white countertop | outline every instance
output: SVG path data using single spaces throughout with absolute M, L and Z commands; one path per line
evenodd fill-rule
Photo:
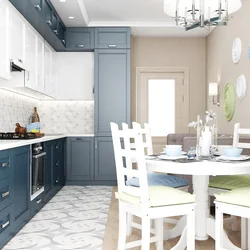
M 54 134 L 52 135 L 46 135 L 43 137 L 34 139 L 30 139 L 12 140 L 0 140 L 0 150 L 4 150 L 18 147 L 23 146 L 31 145 L 32 144 L 42 142 L 59 139 L 69 137 L 94 137 L 94 134 L 57 134 L 59 135 Z

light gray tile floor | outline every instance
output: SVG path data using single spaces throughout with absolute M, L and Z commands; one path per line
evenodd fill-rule
M 103 186 L 66 186 L 58 192 L 56 196 L 51 199 L 37 215 L 33 217 L 31 221 L 2 249 L 4 250 L 16 250 L 20 249 L 25 250 L 61 250 L 76 249 L 101 250 L 106 224 L 113 187 Z

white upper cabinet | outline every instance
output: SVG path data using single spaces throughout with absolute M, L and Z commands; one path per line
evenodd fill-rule
M 58 94 L 56 99 L 67 100 L 93 100 L 94 74 L 94 52 L 61 52 L 57 53 L 58 57 Z
M 9 5 L 9 33 L 9 45 L 10 45 L 9 49 L 10 55 L 10 59 L 14 60 L 18 60 L 19 63 L 22 63 L 24 68 L 25 68 L 25 24 L 26 20 L 24 18 L 15 8 L 15 7 L 10 4 Z
M 27 25 L 26 24 L 25 33 L 25 56 L 26 64 L 25 62 L 26 67 L 25 76 L 25 86 L 27 87 L 38 91 L 39 89 L 37 77 L 37 68 L 38 70 L 37 63 L 38 63 L 37 56 L 38 55 L 37 50 L 37 35 L 36 33 L 31 26 Z
M 2 78 L 6 80 L 8 80 L 11 78 L 10 71 L 9 51 L 9 11 L 8 4 L 9 4 L 8 0 L 0 0 L 0 32 L 1 36 L 0 41 L 0 78 Z
M 56 53 L 54 49 L 46 42 L 45 41 L 44 48 L 44 93 L 49 96 L 54 97 L 57 95 L 57 72 L 56 67 L 57 63 L 56 58 Z
M 37 72 L 37 79 L 38 91 L 40 92 L 44 92 L 44 42 L 44 38 L 42 38 L 38 33 L 37 38 Z

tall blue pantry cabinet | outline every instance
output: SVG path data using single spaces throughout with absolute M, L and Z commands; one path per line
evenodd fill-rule
M 95 93 L 94 91 L 95 98 L 95 180 L 107 182 L 108 185 L 116 182 L 116 172 L 113 148 L 110 126 L 110 122 L 115 122 L 119 124 L 123 122 L 130 124 L 130 28 L 95 28 Z

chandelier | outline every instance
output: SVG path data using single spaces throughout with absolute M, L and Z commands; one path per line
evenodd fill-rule
M 241 0 L 164 0 L 164 12 L 175 20 L 177 26 L 182 25 L 188 30 L 198 27 L 204 27 L 209 30 L 211 26 L 219 26 L 226 25 L 230 18 L 230 14 L 240 9 L 242 5 Z

